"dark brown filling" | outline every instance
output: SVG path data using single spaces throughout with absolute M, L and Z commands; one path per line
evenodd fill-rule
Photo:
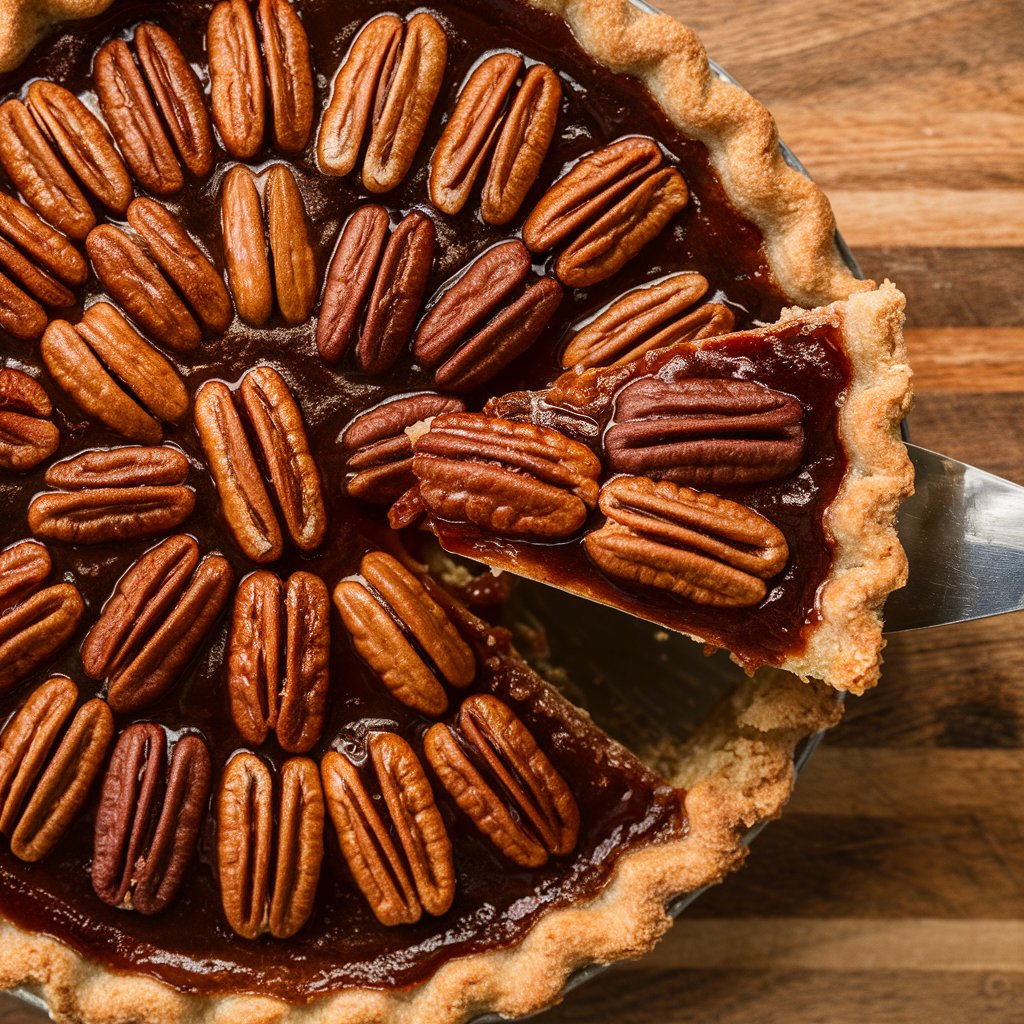
M 675 791 L 587 723 L 512 656 L 492 657 L 477 686 L 502 694 L 527 723 L 580 801 L 583 826 L 576 851 L 535 871 L 511 870 L 443 800 L 443 813 L 454 840 L 458 885 L 454 907 L 443 918 L 389 930 L 379 925 L 354 887 L 331 835 L 315 913 L 298 937 L 286 942 L 238 939 L 223 920 L 213 862 L 213 822 L 208 818 L 198 857 L 172 907 L 154 919 L 112 909 L 93 895 L 87 875 L 92 843 L 92 812 L 83 815 L 49 858 L 37 866 L 21 863 L 0 844 L 0 912 L 24 927 L 49 934 L 115 970 L 140 971 L 191 992 L 251 991 L 299 1001 L 352 984 L 388 988 L 419 983 L 450 958 L 513 944 L 544 912 L 596 894 L 620 855 L 635 846 L 678 835 L 685 829 Z M 488 395 L 547 386 L 558 373 L 556 354 L 567 326 L 639 284 L 677 270 L 698 270 L 710 280 L 709 295 L 733 308 L 739 328 L 774 320 L 785 302 L 763 260 L 759 232 L 731 209 L 700 145 L 677 134 L 639 83 L 600 70 L 583 54 L 561 21 L 508 0 L 471 4 L 446 0 L 432 5 L 449 31 L 449 63 L 445 83 L 414 170 L 383 202 L 396 214 L 426 202 L 426 163 L 463 80 L 480 55 L 499 44 L 550 64 L 562 74 L 565 93 L 559 132 L 524 212 L 568 162 L 625 134 L 645 134 L 659 139 L 678 163 L 691 190 L 691 202 L 666 232 L 612 279 L 592 289 L 569 292 L 540 342 L 467 403 L 477 409 Z M 353 415 L 386 397 L 429 386 L 429 379 L 405 354 L 386 377 L 366 378 L 345 365 L 327 368 L 316 353 L 311 325 L 290 329 L 277 320 L 255 332 L 239 324 L 176 364 L 192 394 L 210 377 L 234 382 L 260 361 L 279 366 L 300 402 L 324 481 L 331 526 L 328 542 L 310 558 L 291 551 L 272 567 L 282 577 L 299 568 L 319 573 L 330 586 L 352 571 L 381 530 L 378 512 L 345 497 L 338 437 Z M 210 2 L 124 2 L 43 42 L 19 71 L 0 78 L 0 97 L 21 94 L 23 82 L 49 77 L 84 95 L 91 90 L 91 61 L 101 43 L 148 19 L 169 28 L 191 62 L 205 69 L 203 43 Z M 313 757 L 332 746 L 348 747 L 377 726 L 397 730 L 416 744 L 428 723 L 393 700 L 356 658 L 335 617 L 332 639 L 332 690 L 328 724 Z M 216 772 L 240 744 L 228 714 L 224 681 L 225 620 L 186 677 L 142 717 L 173 729 L 199 729 L 210 744 Z M 51 544 L 55 578 L 74 578 L 88 604 L 83 626 L 67 654 L 48 669 L 74 677 L 84 698 L 99 690 L 84 681 L 77 647 L 122 573 L 152 542 L 85 547 Z M 329 83 L 358 27 L 378 9 L 354 0 L 310 0 L 299 5 L 312 46 L 319 108 L 327 102 Z M 320 176 L 310 147 L 295 163 L 312 222 L 321 280 L 340 225 L 365 196 L 352 181 Z M 198 511 L 184 525 L 205 551 L 220 550 L 230 559 L 239 578 L 252 569 L 227 532 L 194 430 L 189 422 L 166 435 L 192 459 Z M 483 226 L 472 203 L 454 219 L 438 216 L 439 250 L 431 291 L 480 251 L 518 228 L 522 216 L 505 232 Z M 755 641 L 766 649 L 801 625 L 792 619 L 828 563 L 817 519 L 792 541 L 808 550 L 798 582 Z M 205 181 L 190 181 L 167 205 L 221 262 L 217 173 Z M 61 432 L 60 458 L 123 441 L 90 421 L 47 381 Z M 28 499 L 43 488 L 43 466 L 32 473 L 0 479 L 1 547 L 25 537 Z M 827 438 L 808 472 L 817 497 L 833 493 L 841 467 Z M 40 366 L 38 348 L 2 337 L 5 364 Z M 769 383 L 793 392 L 801 371 L 779 359 L 771 364 Z M 1 722 L 44 673 L 0 697 Z M 824 389 L 807 399 L 826 417 L 834 394 Z M 270 740 L 261 754 L 279 764 L 283 753 Z M 386 7 L 404 15 L 418 5 L 402 0 Z M 91 279 L 83 298 L 99 293 Z

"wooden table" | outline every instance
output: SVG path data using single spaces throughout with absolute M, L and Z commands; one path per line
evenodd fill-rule
M 892 639 L 881 688 L 851 705 L 846 719 L 814 757 L 784 818 L 758 838 L 746 869 L 698 901 L 655 952 L 639 963 L 619 966 L 587 984 L 542 1018 L 547 1024 L 616 1021 L 620 1024 L 899 1024 L 1024 1023 L 1024 693 L 1020 667 L 1024 615 Z M 1024 483 L 1024 91 L 1024 14 L 1018 2 L 911 0 L 883 5 L 856 0 L 732 0 L 727 5 L 663 0 L 661 6 L 694 25 L 715 57 L 774 111 L 783 134 L 833 200 L 840 225 L 869 277 L 892 277 L 909 296 L 908 334 L 918 397 L 911 425 L 914 441 Z M 28 1024 L 42 1018 L 0 995 L 0 1024 Z

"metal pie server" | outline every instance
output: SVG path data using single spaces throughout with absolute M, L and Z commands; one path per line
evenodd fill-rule
M 885 608 L 885 628 L 888 633 L 962 622 L 1024 609 L 1024 488 L 987 472 L 909 443 L 907 448 L 915 470 L 915 494 L 902 504 L 899 515 L 899 535 L 909 560 L 908 586 L 890 596 Z

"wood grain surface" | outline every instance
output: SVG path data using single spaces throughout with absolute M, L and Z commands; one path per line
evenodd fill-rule
M 897 1024 L 1024 1023 L 1024 685 L 1020 668 L 1024 616 L 1016 616 L 892 638 L 880 689 L 850 705 L 846 718 L 814 757 L 784 818 L 760 835 L 744 870 L 697 902 L 651 956 L 596 977 L 540 1019 L 549 1024 L 615 1021 L 619 1024 Z M 840 226 L 869 277 L 894 279 L 909 296 L 908 334 L 918 398 L 910 423 L 913 440 L 1024 484 L 1024 9 L 1020 2 L 912 0 L 882 5 L 864 0 L 734 0 L 726 5 L 663 0 L 661 6 L 696 27 L 711 54 L 775 112 L 781 133 L 833 200 Z M 29 1024 L 41 1018 L 0 996 L 1 1024 Z

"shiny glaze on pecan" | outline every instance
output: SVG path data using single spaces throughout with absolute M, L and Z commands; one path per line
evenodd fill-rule
M 284 153 L 299 153 L 306 147 L 312 128 L 315 99 L 308 38 L 301 21 L 289 0 L 259 0 L 257 16 L 262 39 L 269 91 L 271 117 L 275 146 Z
M 438 717 L 447 709 L 448 701 L 443 682 L 455 687 L 468 686 L 476 676 L 476 662 L 472 650 L 462 638 L 448 614 L 432 596 L 421 580 L 392 556 L 380 551 L 369 553 L 362 559 L 359 576 L 340 581 L 334 589 L 334 602 L 358 654 L 397 700 L 427 715 Z
M 264 198 L 266 210 L 267 232 L 278 308 L 287 324 L 303 324 L 308 318 L 315 303 L 318 284 L 314 253 L 310 238 L 310 229 L 303 201 L 292 170 L 284 164 L 275 164 L 267 174 Z
M 9 272 L 17 276 L 27 264 L 45 278 L 47 290 L 51 289 L 53 281 L 70 289 L 82 285 L 88 277 L 88 266 L 82 255 L 69 239 L 46 223 L 32 208 L 5 194 L 0 192 L 0 239 L 4 244 L 5 258 L 0 261 Z M 38 278 L 21 278 L 21 283 L 30 289 L 34 286 L 30 283 Z M 22 258 L 12 257 L 11 252 L 18 254 Z M 45 295 L 37 295 L 44 302 Z
M 523 723 L 506 704 L 490 694 L 477 694 L 464 700 L 456 720 L 456 732 L 439 722 L 429 729 L 424 740 L 425 755 L 439 781 L 470 821 L 500 852 L 521 867 L 541 867 L 551 856 L 568 854 L 576 846 L 580 822 L 579 809 L 569 787 Z
M 265 87 L 255 23 L 250 6 L 245 0 L 222 0 L 212 7 L 207 26 L 207 44 L 210 79 L 212 115 L 225 150 L 233 157 L 243 160 L 252 158 L 262 146 L 265 121 Z
M 656 482 L 642 477 L 617 477 L 602 487 L 599 505 L 609 521 L 583 538 L 589 556 L 605 573 L 628 582 L 664 590 L 700 604 L 724 607 L 750 607 L 762 601 L 767 593 L 766 581 L 781 572 L 788 559 L 788 545 L 782 533 L 769 520 L 737 502 L 663 481 Z
M 21 472 L 27 471 L 53 455 L 59 444 L 61 434 L 50 418 L 53 412 L 52 403 L 41 385 L 22 371 L 10 368 L 0 369 L 0 469 Z

